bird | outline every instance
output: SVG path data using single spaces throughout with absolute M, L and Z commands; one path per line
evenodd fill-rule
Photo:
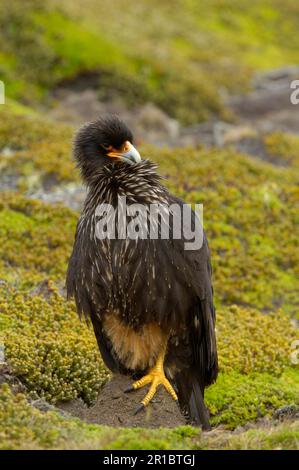
M 185 203 L 167 190 L 159 173 L 157 164 L 141 157 L 134 143 L 133 133 L 117 115 L 107 115 L 85 124 L 77 131 L 73 144 L 73 156 L 87 190 L 86 198 L 77 224 L 73 248 L 69 261 L 66 279 L 67 298 L 74 298 L 78 315 L 92 325 L 100 353 L 105 364 L 112 372 L 129 376 L 133 384 L 123 392 L 132 392 L 149 384 L 148 390 L 135 412 L 141 412 L 149 405 L 159 386 L 165 388 L 189 422 L 206 430 L 210 430 L 209 413 L 204 401 L 205 388 L 215 382 L 218 374 L 218 362 L 215 326 L 216 317 L 213 295 L 211 257 L 205 231 L 201 246 L 194 249 L 185 250 L 186 238 L 181 227 L 180 237 L 175 237 L 171 229 L 169 237 L 97 236 L 97 225 L 108 211 L 98 214 L 98 207 L 112 207 L 116 214 L 120 215 L 119 199 L 124 197 L 128 207 L 143 206 L 148 213 L 151 206 L 157 204 L 167 208 L 174 204 L 182 210 Z M 157 224 L 161 230 L 161 218 Z M 196 217 L 192 209 L 192 220 Z

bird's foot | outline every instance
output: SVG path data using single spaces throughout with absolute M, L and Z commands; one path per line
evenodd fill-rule
M 138 389 L 148 384 L 151 384 L 148 392 L 144 398 L 141 402 L 141 405 L 137 409 L 135 413 L 136 414 L 147 406 L 150 402 L 154 396 L 156 392 L 159 385 L 163 385 L 167 391 L 175 401 L 179 401 L 176 393 L 169 381 L 166 377 L 164 371 L 163 366 L 163 362 L 159 358 L 156 365 L 143 377 L 139 380 L 135 381 L 130 388 L 126 389 L 125 392 L 130 392 Z

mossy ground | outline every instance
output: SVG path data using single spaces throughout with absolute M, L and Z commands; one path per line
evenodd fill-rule
M 161 428 L 156 430 L 132 429 L 126 430 L 116 429 L 83 423 L 76 419 L 66 419 L 53 412 L 42 413 L 28 404 L 25 396 L 21 394 L 13 395 L 8 386 L 4 385 L 0 388 L 0 449 L 120 449 L 124 450 L 137 449 L 159 450 L 177 449 L 298 449 L 299 427 L 297 422 L 272 425 L 233 434 L 229 432 L 219 431 L 212 433 L 201 433 L 198 429 L 186 426 L 170 430 Z
M 74 398 L 81 397 L 85 402 L 90 403 L 96 398 L 98 390 L 110 375 L 104 367 L 96 346 L 95 339 L 90 330 L 81 323 L 77 317 L 74 306 L 71 302 L 67 303 L 50 285 L 45 286 L 47 290 L 48 300 L 41 296 L 29 294 L 25 295 L 18 293 L 10 295 L 8 301 L 1 307 L 1 316 L 12 319 L 13 327 L 6 332 L 5 347 L 5 353 L 15 374 L 20 376 L 34 396 L 40 396 L 51 402 L 65 401 Z
M 264 138 L 264 143 L 269 154 L 272 155 L 274 162 L 276 158 L 283 164 L 287 165 L 291 165 L 295 168 L 299 166 L 299 137 L 296 135 L 277 131 L 266 135 Z
M 289 319 L 298 315 L 298 239 L 296 232 L 299 193 L 294 170 L 297 163 L 290 158 L 285 169 L 257 161 L 229 150 L 181 149 L 169 150 L 144 147 L 142 153 L 158 162 L 168 188 L 190 202 L 203 202 L 205 224 L 212 252 L 217 311 L 217 333 L 219 349 L 220 373 L 217 383 L 207 390 L 206 400 L 211 412 L 213 425 L 221 425 L 230 430 L 262 417 L 270 418 L 276 409 L 285 405 L 298 405 L 299 378 L 298 366 L 291 364 L 291 343 L 299 335 Z M 0 274 L 1 282 L 0 329 L 6 357 L 14 373 L 24 382 L 31 397 L 41 396 L 52 402 L 79 397 L 90 403 L 108 376 L 99 355 L 92 332 L 77 319 L 74 304 L 66 302 L 63 291 L 65 271 L 70 253 L 78 214 L 60 205 L 48 205 L 15 192 L 1 193 L 0 216 Z M 157 431 L 122 430 L 118 436 L 113 429 L 82 424 L 76 420 L 66 420 L 52 413 L 44 415 L 27 404 L 24 397 L 13 397 L 6 388 L 1 393 L 3 420 L 1 434 L 2 448 L 9 448 L 171 448 L 295 448 L 299 427 L 295 424 L 243 431 L 240 435 L 226 431 L 220 436 L 206 437 L 191 427 Z M 21 175 L 23 187 L 27 188 L 33 167 L 38 176 L 37 185 L 54 172 L 57 185 L 64 181 L 79 181 L 71 160 L 70 129 L 10 106 L 5 109 L 0 134 L 1 162 L 6 173 Z M 13 149 L 10 157 L 5 156 L 5 148 Z M 24 169 L 29 162 L 31 166 L 28 175 Z M 49 167 L 49 154 L 55 163 Z M 45 431 L 46 422 L 52 423 Z

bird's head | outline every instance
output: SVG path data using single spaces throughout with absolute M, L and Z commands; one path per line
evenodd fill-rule
M 110 117 L 100 118 L 81 127 L 75 136 L 74 147 L 74 155 L 82 174 L 83 178 L 87 181 L 95 175 L 104 165 L 124 163 L 130 165 L 138 164 L 141 160 L 140 154 L 134 146 L 132 133 L 125 123 L 116 116 L 108 116 Z

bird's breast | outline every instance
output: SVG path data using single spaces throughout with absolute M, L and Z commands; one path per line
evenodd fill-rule
M 161 351 L 167 339 L 167 335 L 162 330 L 158 324 L 154 322 L 144 324 L 140 329 L 136 330 L 128 324 L 121 320 L 117 312 L 110 312 L 105 315 L 103 323 L 103 328 L 106 334 L 109 338 L 118 357 L 121 362 L 126 368 L 134 370 L 144 370 L 154 365 L 158 355 Z

